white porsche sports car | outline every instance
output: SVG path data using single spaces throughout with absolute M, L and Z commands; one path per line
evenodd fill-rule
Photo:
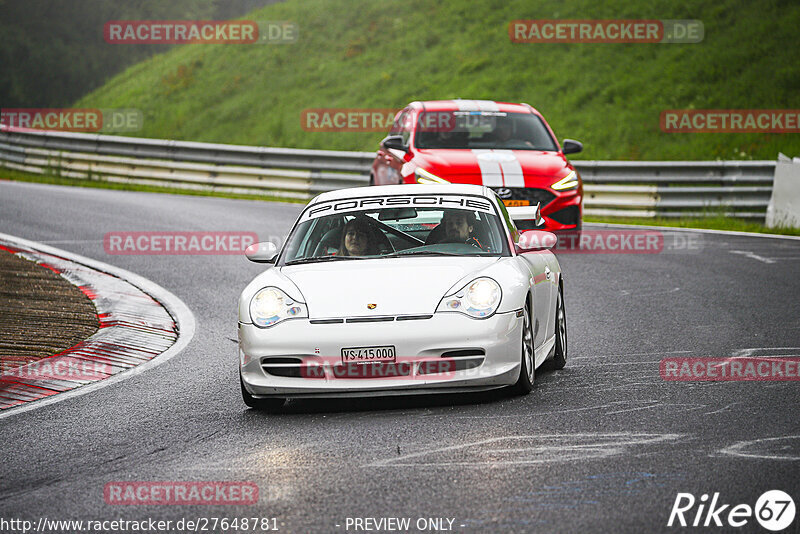
M 549 249 L 557 242 L 554 234 L 537 230 L 517 231 L 513 219 L 540 220 L 538 207 L 507 208 L 491 189 L 475 185 L 399 185 L 337 190 L 317 196 L 304 208 L 280 252 L 273 243 L 258 243 L 247 250 L 249 260 L 271 265 L 245 288 L 238 301 L 238 328 L 241 389 L 245 404 L 253 408 L 278 409 L 288 397 L 374 396 L 477 391 L 509 386 L 522 395 L 532 390 L 535 370 L 547 361 L 548 366 L 560 370 L 567 361 L 567 334 L 560 263 Z

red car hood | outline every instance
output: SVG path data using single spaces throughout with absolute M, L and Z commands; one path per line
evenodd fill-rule
M 479 184 L 495 187 L 537 187 L 548 186 L 555 181 L 567 175 L 571 168 L 565 156 L 561 153 L 531 150 L 477 150 L 419 149 L 415 155 L 414 161 L 420 167 L 442 178 L 459 183 Z

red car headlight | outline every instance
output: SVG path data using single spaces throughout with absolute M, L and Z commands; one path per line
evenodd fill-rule
M 558 191 L 564 191 L 578 188 L 577 172 L 573 170 L 568 175 L 551 185 L 551 188 Z

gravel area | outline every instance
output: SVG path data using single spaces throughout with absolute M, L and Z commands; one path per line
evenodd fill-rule
M 0 371 L 4 372 L 22 365 L 51 356 L 71 347 L 93 335 L 98 330 L 98 320 L 93 303 L 80 289 L 52 270 L 4 250 L 0 250 Z

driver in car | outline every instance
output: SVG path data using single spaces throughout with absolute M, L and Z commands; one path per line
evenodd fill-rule
M 470 211 L 457 211 L 445 212 L 442 221 L 445 231 L 445 236 L 442 242 L 449 243 L 463 243 L 471 245 L 483 250 L 485 250 L 477 238 L 472 235 L 476 221 L 475 214 Z
M 533 148 L 533 143 L 528 140 L 519 138 L 515 132 L 513 123 L 509 119 L 498 118 L 494 130 L 489 137 L 502 146 L 516 146 L 523 145 L 527 147 Z

